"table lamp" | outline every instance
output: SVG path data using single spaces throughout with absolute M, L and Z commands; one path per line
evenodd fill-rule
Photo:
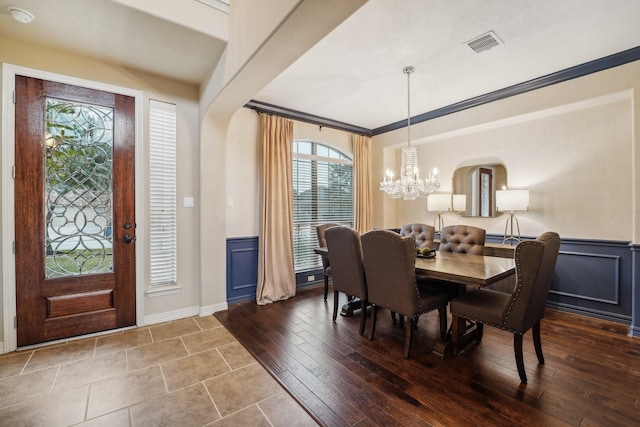
M 437 216 L 434 219 L 434 228 L 436 229 L 436 233 L 440 233 L 444 226 L 444 222 L 442 216 L 442 212 L 451 211 L 451 193 L 445 193 L 443 194 L 432 194 L 428 195 L 427 202 L 427 212 L 437 212 Z
M 506 212 L 510 215 L 505 225 L 503 244 L 508 240 L 512 246 L 516 242 L 521 242 L 518 219 L 515 216 L 515 212 L 522 211 L 528 211 L 529 207 L 529 190 L 496 190 L 496 210 L 502 212 Z M 517 235 L 516 237 L 513 232 L 514 220 L 516 225 Z M 507 229 L 510 229 L 510 234 L 507 236 Z
M 453 208 L 453 212 L 460 214 L 466 211 L 467 210 L 466 203 L 466 195 L 464 194 L 453 194 L 452 201 Z

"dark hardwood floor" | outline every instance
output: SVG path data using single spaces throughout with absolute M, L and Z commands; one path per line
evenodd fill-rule
M 520 384 L 514 358 L 512 334 L 486 326 L 482 342 L 473 344 L 457 357 L 443 359 L 430 352 L 438 338 L 437 311 L 422 316 L 417 326 L 410 360 L 402 359 L 404 331 L 398 324 L 392 324 L 388 310 L 379 310 L 374 341 L 358 334 L 359 318 L 339 316 L 335 324 L 331 321 L 332 291 L 327 301 L 323 301 L 321 287 L 300 292 L 295 298 L 265 306 L 259 306 L 252 302 L 238 304 L 214 315 L 308 411 L 319 423 L 328 426 L 516 426 L 530 425 L 551 426 L 640 426 L 640 339 L 626 337 L 627 326 L 549 310 L 542 322 L 542 339 L 545 365 L 538 365 L 530 332 L 525 335 L 524 354 L 528 385 Z M 370 332 L 370 318 L 365 333 Z

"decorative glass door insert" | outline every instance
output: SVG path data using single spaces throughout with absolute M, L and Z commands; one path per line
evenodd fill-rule
M 44 205 L 45 223 L 45 278 L 51 278 L 84 274 L 108 273 L 113 271 L 113 246 L 112 235 L 114 112 L 113 108 L 65 101 L 51 98 L 46 98 L 45 147 Z

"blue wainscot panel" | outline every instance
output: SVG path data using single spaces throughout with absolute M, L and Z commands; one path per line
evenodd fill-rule
M 245 238 L 233 238 L 227 239 L 226 249 L 227 287 L 227 303 L 229 304 L 246 301 L 255 301 L 257 281 L 258 257 L 258 237 L 249 237 Z
M 548 300 L 549 306 L 564 310 L 629 324 L 632 318 L 632 287 L 633 279 L 632 256 L 628 242 L 608 241 L 594 241 L 571 239 L 563 239 Z
M 547 303 L 551 308 L 628 324 L 632 322 L 633 302 L 633 253 L 628 242 L 562 238 L 562 242 Z M 487 235 L 487 242 L 502 243 L 502 236 Z M 525 236 L 526 240 L 535 239 L 535 236 Z

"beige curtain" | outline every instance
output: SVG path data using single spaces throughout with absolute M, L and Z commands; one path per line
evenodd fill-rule
M 355 220 L 355 229 L 360 233 L 364 233 L 372 229 L 372 199 L 371 176 L 371 139 L 365 136 L 356 134 L 352 134 L 352 139 L 354 158 L 353 162 L 354 166 L 354 198 Z
M 296 289 L 293 252 L 293 222 L 292 165 L 293 121 L 277 116 L 261 114 L 260 118 L 261 128 L 261 181 L 260 204 L 258 281 L 256 292 L 256 302 L 262 305 L 294 296 Z

